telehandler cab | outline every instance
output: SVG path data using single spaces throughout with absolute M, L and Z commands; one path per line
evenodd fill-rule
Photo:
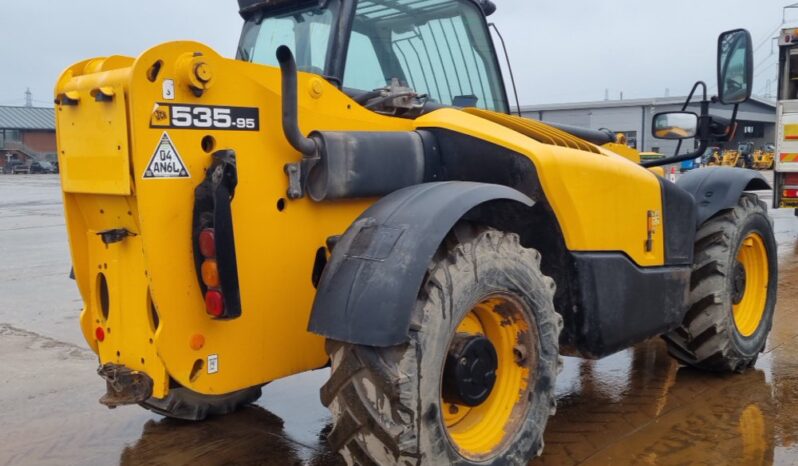
M 486 17 L 496 9 L 489 0 L 238 0 L 244 23 L 237 59 L 226 59 L 198 42 L 160 44 L 135 58 L 116 56 L 86 60 L 65 70 L 56 87 L 59 160 L 74 274 L 85 305 L 80 321 L 86 340 L 99 357 L 99 373 L 107 382 L 106 406 L 137 404 L 166 416 L 195 420 L 231 411 L 258 398 L 265 383 L 300 372 L 332 366 L 320 399 L 332 412 L 334 426 L 327 439 L 349 464 L 522 464 L 541 453 L 546 422 L 554 412 L 558 354 L 600 358 L 662 334 L 673 356 L 685 364 L 713 371 L 741 371 L 755 363 L 770 330 L 776 297 L 776 243 L 765 205 L 750 191 L 769 187 L 757 172 L 730 168 L 697 169 L 671 183 L 640 164 L 639 154 L 607 132 L 556 126 L 512 115 Z M 735 122 L 711 117 L 705 84 L 700 115 L 681 112 L 656 115 L 651 132 L 670 138 L 697 138 L 698 152 L 643 163 L 650 167 L 698 157 L 709 143 L 728 140 Z M 719 100 L 736 105 L 751 96 L 751 35 L 738 29 L 722 34 L 719 43 Z

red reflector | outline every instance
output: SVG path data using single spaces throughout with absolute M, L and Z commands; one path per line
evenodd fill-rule
M 216 317 L 220 317 L 224 312 L 224 302 L 222 293 L 218 291 L 214 290 L 208 290 L 205 296 L 206 312 L 210 315 Z
M 212 258 L 216 257 L 215 233 L 213 228 L 207 228 L 202 230 L 199 236 L 199 245 L 200 251 L 203 256 L 207 258 Z
M 105 333 L 103 328 L 101 327 L 97 327 L 95 331 L 95 335 L 96 339 L 100 342 L 103 342 L 105 337 Z
M 783 191 L 783 197 L 788 198 L 797 198 L 798 196 L 798 190 L 794 189 L 787 189 Z
M 785 173 L 784 176 L 784 184 L 787 185 L 798 185 L 798 173 Z

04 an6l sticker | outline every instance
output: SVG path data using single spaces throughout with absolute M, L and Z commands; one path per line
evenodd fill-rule
M 143 174 L 144 179 L 186 178 L 190 178 L 190 175 L 174 144 L 168 134 L 164 132 Z
M 175 129 L 222 130 L 259 131 L 259 109 L 250 107 L 208 106 L 168 103 L 157 103 L 153 111 L 150 126 L 154 128 Z

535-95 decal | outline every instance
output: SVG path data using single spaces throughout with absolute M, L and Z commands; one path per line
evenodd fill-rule
M 168 103 L 158 103 L 153 111 L 150 127 L 155 128 L 200 129 L 251 131 L 259 131 L 259 108 L 219 106 L 204 106 Z

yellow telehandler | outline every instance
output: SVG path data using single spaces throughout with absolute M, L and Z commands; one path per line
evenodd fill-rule
M 707 167 L 716 166 L 722 166 L 722 155 L 723 151 L 722 148 L 715 146 L 711 147 L 707 147 L 707 148 L 702 156 L 701 162 L 703 166 Z
M 710 142 L 728 140 L 731 126 L 710 115 L 706 84 L 696 83 L 701 113 L 674 112 L 655 115 L 652 134 L 700 141 L 697 152 L 644 162 L 610 132 L 551 125 L 513 115 L 486 19 L 496 8 L 489 0 L 238 0 L 244 24 L 236 59 L 227 59 L 199 42 L 161 43 L 136 57 L 112 56 L 85 60 L 66 69 L 55 89 L 58 145 L 64 206 L 76 282 L 85 305 L 79 323 L 107 384 L 104 405 L 137 404 L 166 416 L 194 420 L 230 412 L 258 398 L 264 383 L 330 365 L 330 376 L 319 395 L 334 417 L 327 439 L 349 464 L 523 464 L 543 451 L 543 431 L 554 410 L 559 353 L 598 359 L 662 334 L 672 355 L 684 364 L 712 371 L 740 372 L 754 364 L 770 332 L 776 297 L 776 243 L 765 205 L 750 191 L 769 187 L 758 172 L 728 168 L 696 169 L 671 184 L 648 168 L 699 157 Z M 752 41 L 746 30 L 733 30 L 719 37 L 719 102 L 736 105 L 751 97 Z
M 725 166 L 743 168 L 753 168 L 754 146 L 752 142 L 745 142 L 738 144 L 737 149 L 723 151 L 722 161 L 721 165 Z
M 752 168 L 759 170 L 772 170 L 774 165 L 775 157 L 775 144 L 767 144 L 762 148 L 755 151 L 753 155 L 753 159 Z

